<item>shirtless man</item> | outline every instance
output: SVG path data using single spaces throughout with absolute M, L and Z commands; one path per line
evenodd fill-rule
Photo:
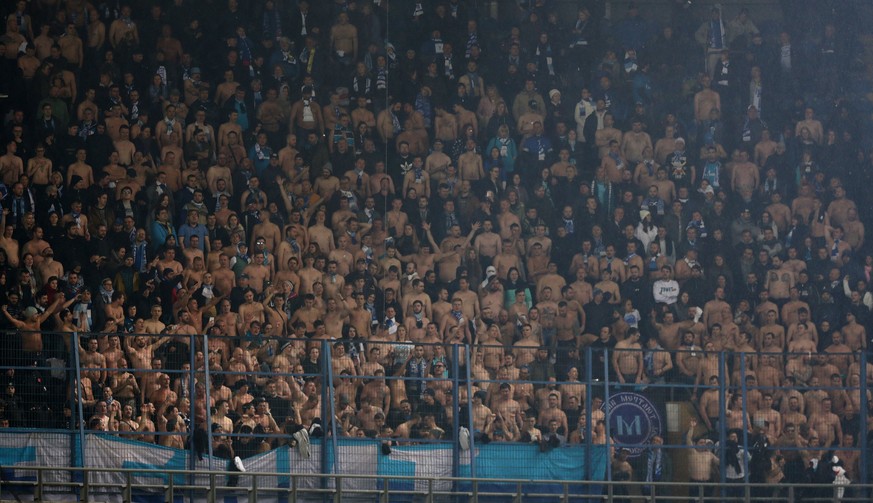
M 631 131 L 624 133 L 621 144 L 620 152 L 631 165 L 636 165 L 641 163 L 644 158 L 643 152 L 647 149 L 654 149 L 650 135 L 642 130 L 642 122 L 635 118 L 631 123 Z
M 754 152 L 754 160 L 756 165 L 761 166 L 766 166 L 766 161 L 771 155 L 776 154 L 780 144 L 772 140 L 770 132 L 767 128 L 761 131 L 761 140 L 755 145 Z
M 657 171 L 660 166 L 653 157 L 653 152 L 651 147 L 645 147 L 642 151 L 640 160 L 635 167 L 633 174 L 633 179 L 639 189 L 644 190 L 649 190 L 656 177 Z M 657 191 L 653 194 L 649 194 L 650 197 L 657 196 Z
M 725 300 L 725 293 L 723 288 L 717 287 L 714 292 L 714 299 L 709 301 L 704 305 L 703 316 L 703 320 L 704 324 L 707 328 L 711 328 L 713 324 L 717 323 L 721 324 L 730 321 L 730 319 L 725 319 L 722 315 L 724 306 L 727 306 L 730 310 L 730 305 Z
M 620 146 L 622 142 L 623 136 L 622 132 L 615 127 L 615 117 L 611 112 L 607 112 L 603 117 L 603 128 L 596 131 L 595 134 L 594 142 L 598 150 L 598 159 L 602 159 L 609 154 L 611 142 L 615 142 Z
M 113 396 L 117 399 L 125 403 L 134 402 L 142 394 L 138 383 L 134 375 L 130 372 L 126 370 L 128 368 L 126 359 L 121 358 L 112 363 L 115 367 L 121 370 L 112 375 L 109 384 L 113 392 Z
M 376 128 L 376 118 L 372 111 L 368 107 L 368 97 L 364 94 L 360 94 L 357 98 L 357 106 L 350 114 L 353 124 L 357 127 L 358 124 L 363 123 L 367 124 L 372 132 Z M 366 72 L 366 67 L 364 67 L 364 72 Z
M 568 428 L 566 413 L 560 408 L 560 394 L 556 391 L 552 391 L 548 393 L 547 407 L 540 411 L 537 423 L 542 428 L 546 428 L 550 421 L 558 421 L 559 431 L 563 431 L 565 435 L 569 431 Z
M 853 251 L 858 252 L 865 242 L 865 228 L 864 224 L 859 218 L 857 209 L 851 207 L 847 210 L 846 219 L 843 224 L 845 239 Z
M 686 443 L 689 447 L 688 456 L 689 477 L 691 483 L 706 483 L 711 481 L 714 470 L 718 469 L 719 463 L 719 458 L 711 451 L 711 447 L 707 442 L 706 436 L 700 436 L 695 442 L 694 437 L 694 432 L 697 425 L 697 420 L 692 418 L 689 422 L 689 429 L 686 435 Z
M 269 251 L 274 250 L 282 240 L 281 231 L 277 225 L 270 220 L 268 210 L 262 209 L 258 212 L 259 218 L 259 222 L 253 228 L 250 249 L 256 252 L 260 249 Z M 262 246 L 256 246 L 256 241 L 263 241 Z
M 34 268 L 37 269 L 44 259 L 43 252 L 51 246 L 44 238 L 44 232 L 42 227 L 37 226 L 33 230 L 33 238 L 25 243 L 22 250 L 22 256 L 28 253 L 32 255 L 34 262 Z M 3 246 L 5 243 L 4 237 L 0 236 L 0 248 L 6 248 Z M 9 212 L 8 208 L 2 211 Z
M 612 356 L 612 365 L 616 370 L 616 374 L 620 383 L 625 384 L 636 384 L 642 381 L 644 369 L 642 347 L 639 342 L 640 334 L 638 330 L 631 328 L 628 333 L 626 338 L 616 343 Z
M 680 380 L 687 384 L 694 384 L 702 368 L 702 360 L 704 355 L 700 347 L 695 344 L 695 336 L 693 332 L 686 332 L 682 335 L 681 344 L 678 348 L 675 359 L 676 366 L 679 370 L 680 374 Z M 669 315 L 672 320 L 672 316 L 669 312 L 665 317 Z
M 349 321 L 350 325 L 354 326 L 359 336 L 367 339 L 370 337 L 372 326 L 372 314 L 365 306 L 366 300 L 365 295 L 361 292 L 355 292 L 352 296 L 354 303 L 354 307 L 348 311 Z
M 769 298 L 775 302 L 783 302 L 788 300 L 790 289 L 794 287 L 795 283 L 795 278 L 793 272 L 783 267 L 782 266 L 782 258 L 778 255 L 772 256 L 773 269 L 768 270 L 765 281 L 765 287 L 769 292 Z
M 493 231 L 493 221 L 487 218 L 482 225 L 482 232 L 476 236 L 473 243 L 473 247 L 476 251 L 478 256 L 485 259 L 489 263 L 502 252 L 502 242 L 499 235 Z M 498 278 L 500 276 L 498 270 Z
M 61 49 L 61 54 L 69 64 L 81 70 L 85 57 L 82 41 L 78 34 L 74 23 L 68 23 L 63 36 L 58 39 L 58 45 Z
M 512 398 L 512 386 L 508 383 L 504 382 L 499 385 L 499 390 L 498 395 L 492 402 L 492 410 L 499 414 L 508 421 L 518 421 L 521 409 L 520 404 Z
M 809 415 L 809 425 L 820 437 L 823 446 L 831 446 L 835 442 L 842 443 L 843 432 L 841 422 L 838 416 L 832 412 L 832 399 L 825 397 L 821 402 L 821 409 Z
M 850 209 L 854 209 L 857 213 L 857 207 L 855 202 L 847 198 L 845 188 L 839 185 L 833 189 L 833 199 L 827 207 L 827 215 L 830 226 L 836 228 L 843 225 L 848 219 L 848 213 Z
M 315 305 L 315 296 L 312 294 L 306 294 L 304 297 L 304 305 L 295 311 L 288 323 L 293 326 L 299 321 L 305 323 L 307 332 L 314 332 L 314 325 L 315 321 L 321 318 L 321 312 Z
M 711 89 L 711 79 L 709 75 L 704 75 L 701 80 L 702 89 L 694 95 L 694 114 L 696 122 L 703 122 L 709 120 L 711 113 L 713 109 L 721 110 L 721 103 L 719 93 Z
M 611 140 L 608 146 L 608 150 L 601 160 L 601 166 L 610 182 L 617 184 L 621 182 L 625 173 L 631 169 L 631 165 L 621 152 L 619 144 L 616 140 Z
M 52 171 L 53 164 L 52 160 L 45 156 L 46 149 L 45 145 L 36 145 L 35 152 L 35 156 L 28 160 L 26 172 L 31 181 L 31 185 L 44 186 L 49 184 L 49 178 Z M 0 157 L 0 167 L 4 166 L 4 163 L 8 160 L 15 164 L 15 159 L 4 157 Z M 14 166 L 10 167 L 15 170 Z M 21 159 L 16 156 L 16 159 Z
M 218 180 L 225 180 L 224 192 L 230 197 L 234 195 L 234 188 L 232 184 L 232 175 L 231 170 L 227 163 L 227 154 L 222 152 L 217 155 L 217 163 L 207 169 L 206 176 L 207 187 L 211 195 L 219 193 Z
M 153 335 L 157 335 L 162 333 L 166 326 L 160 319 L 163 313 L 162 307 L 158 304 L 151 305 L 150 314 L 151 317 L 144 322 L 144 333 Z
M 846 316 L 846 324 L 841 328 L 843 339 L 852 352 L 857 352 L 867 347 L 866 330 L 864 326 L 858 323 L 855 314 L 851 311 L 847 311 Z
M 513 344 L 513 353 L 515 357 L 517 367 L 527 365 L 534 361 L 537 352 L 540 346 L 540 341 L 535 335 L 531 323 L 524 323 L 521 329 L 521 338 Z
M 324 124 L 322 110 L 320 106 L 313 102 L 313 91 L 311 87 L 305 86 L 302 90 L 301 99 L 293 104 L 289 113 L 290 123 L 290 130 L 299 132 L 304 131 L 310 134 L 321 134 L 324 128 Z
M 43 350 L 43 339 L 41 331 L 41 326 L 44 321 L 54 315 L 55 311 L 61 304 L 64 300 L 64 293 L 57 293 L 54 302 L 41 314 L 33 307 L 28 307 L 23 313 L 24 321 L 12 317 L 8 311 L 7 305 L 4 304 L 1 309 L 8 322 L 18 329 L 21 340 L 21 349 L 24 353 L 23 358 L 28 358 L 32 356 L 40 357 Z
M 375 376 L 361 388 L 361 401 L 368 400 L 373 404 L 378 406 L 386 414 L 390 412 L 391 404 L 391 393 L 389 388 L 386 384 L 385 377 L 385 370 L 380 366 L 369 372 L 363 374 Z M 371 349 L 379 350 L 380 348 L 375 347 Z
M 311 226 L 307 229 L 308 239 L 309 243 L 317 243 L 322 253 L 328 253 L 336 248 L 336 245 L 333 231 L 325 225 L 327 213 L 322 207 L 315 214 L 315 224 Z M 306 256 L 304 256 L 304 264 L 306 261 Z
M 128 360 L 133 368 L 139 370 L 152 370 L 155 362 L 154 351 L 170 339 L 167 335 L 156 339 L 143 335 L 138 336 L 125 338 L 125 349 L 127 354 Z M 139 376 L 141 383 L 140 388 L 145 391 L 147 381 L 153 380 L 156 374 L 150 373 L 145 373 Z
M 760 184 L 760 169 L 753 163 L 749 161 L 749 154 L 745 151 L 741 151 L 739 161 L 733 164 L 733 168 L 731 172 L 731 189 L 739 194 L 746 203 L 750 202 L 754 194 L 757 190 Z
M 503 279 L 508 279 L 508 274 L 510 269 L 515 268 L 522 272 L 523 265 L 520 257 L 513 248 L 511 239 L 502 239 L 499 252 L 494 258 L 492 264 L 496 269 L 498 278 Z
M 755 411 L 752 415 L 753 425 L 758 428 L 763 428 L 768 437 L 773 441 L 781 436 L 784 424 L 781 414 L 777 411 L 773 409 L 773 395 L 766 391 L 763 395 L 763 401 L 759 410 Z
M 824 139 L 824 130 L 821 122 L 815 118 L 815 113 L 813 107 L 808 107 L 804 109 L 804 119 L 797 122 L 795 129 L 795 136 L 799 138 L 803 129 L 805 128 L 809 130 L 811 138 L 818 144 L 821 145 Z M 824 445 L 831 445 L 829 444 L 821 444 Z
M 671 180 L 668 179 L 668 173 L 666 167 L 658 167 L 655 174 L 655 179 L 651 185 L 657 187 L 657 196 L 667 204 L 672 204 L 676 196 L 676 190 L 675 183 Z
M 106 370 L 106 359 L 98 350 L 98 342 L 96 338 L 87 339 L 84 350 L 81 355 L 80 364 L 82 369 L 83 375 L 92 381 L 92 383 L 97 383 L 101 385 L 101 389 L 106 380 L 107 373 Z
M 259 302 L 255 302 L 255 292 L 251 288 L 247 288 L 244 294 L 244 302 L 240 305 L 238 310 L 240 317 L 242 317 L 244 327 L 248 327 L 252 321 L 257 321 L 261 324 L 263 324 L 265 320 L 264 305 Z
M 115 50 L 123 43 L 129 47 L 135 47 L 139 42 L 139 34 L 137 25 L 131 19 L 131 7 L 126 5 L 121 8 L 121 16 L 111 23 L 109 29 L 109 42 Z
M 357 60 L 358 48 L 358 37 L 357 28 L 349 22 L 349 17 L 347 13 L 341 12 L 337 18 L 337 23 L 332 26 L 330 30 L 330 46 L 337 60 L 347 66 L 351 64 L 350 62 Z
M 698 409 L 700 414 L 703 419 L 706 426 L 710 431 L 714 430 L 718 424 L 720 413 L 723 408 L 719 398 L 719 385 L 717 376 L 711 376 L 709 382 L 709 386 L 700 396 L 698 404 Z
M 238 313 L 232 312 L 232 305 L 229 299 L 225 298 L 219 304 L 219 311 L 215 323 L 216 326 L 222 328 L 222 333 L 229 337 L 235 337 L 242 332 L 242 319 Z M 231 351 L 224 351 L 222 357 L 226 359 Z
M 123 327 L 125 319 L 123 303 L 125 302 L 125 296 L 123 292 L 118 291 L 114 291 L 111 297 L 111 303 L 105 306 L 105 316 L 108 321 L 110 319 L 115 321 L 118 327 Z
M 86 163 L 87 152 L 85 148 L 80 148 L 76 150 L 75 157 L 76 161 L 68 167 L 66 181 L 68 186 L 73 186 L 72 179 L 75 176 L 81 177 L 83 184 L 83 188 L 87 188 L 94 184 L 94 177 L 92 167 Z
M 476 141 L 471 139 L 467 141 L 465 152 L 460 155 L 458 159 L 458 172 L 461 179 L 464 180 L 476 181 L 485 178 L 482 156 L 476 150 Z
M 823 350 L 828 356 L 828 362 L 836 367 L 840 371 L 840 375 L 847 375 L 848 369 L 852 361 L 852 349 L 847 345 L 843 343 L 842 333 L 835 330 L 832 334 L 832 343 Z

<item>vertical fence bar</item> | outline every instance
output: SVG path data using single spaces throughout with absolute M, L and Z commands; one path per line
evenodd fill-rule
M 865 484 L 869 483 L 868 462 L 867 457 L 871 452 L 867 445 L 869 440 L 868 437 L 867 423 L 869 414 L 868 409 L 869 404 L 867 397 L 868 388 L 867 381 L 867 369 L 868 359 L 866 350 L 862 350 L 860 356 L 860 367 L 859 374 L 861 410 L 860 413 L 860 434 L 859 445 L 861 449 L 861 454 L 859 458 L 860 483 Z
M 84 470 L 83 473 L 83 482 L 80 494 L 81 496 L 81 501 L 84 503 L 90 501 L 89 495 L 90 491 L 90 486 L 89 481 L 91 472 Z
M 207 503 L 215 503 L 216 499 L 216 477 L 214 473 L 209 473 L 209 486 L 207 496 Z
M 36 487 L 34 493 L 34 501 L 42 501 L 43 497 L 43 470 L 37 470 L 37 482 Z
M 211 413 L 209 404 L 211 403 L 210 396 L 211 385 L 209 359 L 208 335 L 204 333 L 203 338 L 204 370 L 205 401 L 206 407 L 206 416 L 205 420 L 207 439 L 207 451 L 209 458 L 209 469 L 213 470 L 213 449 L 212 440 L 213 442 L 211 423 Z
M 746 353 L 740 353 L 741 363 L 740 373 L 742 396 L 741 394 L 742 404 L 742 421 L 743 426 L 742 431 L 742 440 L 743 450 L 746 454 L 743 456 L 742 465 L 744 469 L 744 482 L 749 483 L 749 472 L 748 455 L 749 451 L 748 444 L 748 424 L 746 424 L 747 412 L 747 392 L 748 392 L 746 384 Z
M 335 421 L 331 420 L 329 425 L 327 421 L 333 408 L 332 406 L 328 404 L 329 394 L 327 390 L 328 376 L 332 374 L 330 353 L 332 349 L 330 341 L 324 340 L 321 344 L 322 371 L 321 380 L 321 410 L 323 435 L 321 445 L 321 473 L 324 475 L 330 474 L 331 468 L 329 465 L 327 439 L 328 432 L 327 428 L 332 426 Z M 327 490 L 329 486 L 329 477 L 320 477 L 320 484 L 322 489 Z M 326 490 L 322 496 L 323 501 L 329 501 L 327 493 Z
M 73 346 L 76 342 L 74 336 L 71 335 L 70 341 L 70 348 L 65 358 L 65 369 L 66 377 L 69 388 L 70 425 L 68 426 L 70 434 L 70 447 L 69 451 L 70 461 L 69 467 L 77 467 L 81 462 L 77 452 L 77 433 L 79 429 L 76 419 L 78 417 L 81 422 L 81 413 L 79 412 L 77 396 L 79 392 L 76 366 L 74 363 L 74 353 Z M 73 472 L 69 472 L 70 481 L 73 481 Z M 72 387 L 75 383 L 77 387 L 74 393 Z
M 591 420 L 592 414 L 592 402 L 594 395 L 593 377 L 592 362 L 593 358 L 592 353 L 592 349 L 589 345 L 586 349 L 585 357 L 586 361 L 585 365 L 586 373 L 585 378 L 587 385 L 585 404 L 585 415 L 586 419 L 585 430 L 585 461 L 584 474 L 585 480 L 591 480 L 593 476 L 592 464 L 593 460 L 592 445 L 592 438 L 591 440 L 592 428 Z
M 338 440 L 339 436 L 337 428 L 336 413 L 336 402 L 334 396 L 334 387 L 332 365 L 332 354 L 328 351 L 328 365 L 326 366 L 327 374 L 327 383 L 325 390 L 328 402 L 328 410 L 329 414 L 331 443 L 332 453 L 330 467 L 333 473 L 342 473 L 341 468 L 339 465 L 340 457 L 338 451 Z M 338 491 L 342 490 L 340 486 L 341 479 L 337 479 Z
M 476 470 L 474 461 L 475 443 L 475 430 L 473 418 L 473 409 L 472 380 L 471 369 L 473 360 L 471 353 L 474 349 L 470 344 L 466 344 L 466 359 L 465 363 L 466 377 L 467 402 L 468 422 L 467 427 L 470 433 L 469 444 L 470 470 L 470 477 L 475 479 L 476 475 Z
M 612 459 L 609 455 L 613 446 L 611 444 L 610 409 L 609 403 L 610 399 L 610 381 L 609 377 L 610 367 L 610 363 L 608 349 L 604 347 L 603 351 L 604 357 L 604 404 L 605 418 L 606 440 L 607 464 L 607 469 L 606 478 L 607 482 L 612 482 Z M 612 487 L 610 483 L 609 487 L 611 492 Z M 611 496 L 609 501 L 612 501 Z
M 718 414 L 719 462 L 719 472 L 720 492 L 722 497 L 725 497 L 726 470 L 727 468 L 726 457 L 726 417 L 725 413 L 726 401 L 726 383 L 728 380 L 725 352 L 719 352 L 719 359 L 718 363 L 720 376 L 718 390 L 718 397 L 719 403 Z
M 87 460 L 85 456 L 85 423 L 84 410 L 82 402 L 83 392 L 79 349 L 80 347 L 80 335 L 77 331 L 72 333 L 72 344 L 71 348 L 72 352 L 76 386 L 76 394 L 78 398 L 78 402 L 75 410 L 78 416 L 78 430 L 80 463 L 81 467 L 87 467 Z M 87 472 L 82 472 L 81 476 L 87 480 Z M 72 471 L 71 473 L 71 482 L 72 480 Z
M 452 477 L 456 479 L 459 477 L 460 469 L 460 446 L 457 440 L 460 428 L 460 420 L 459 416 L 460 410 L 460 404 L 459 393 L 460 389 L 459 376 L 459 366 L 458 362 L 460 353 L 458 344 L 452 344 L 452 353 L 451 358 L 452 362 L 452 371 L 451 369 L 453 391 L 452 396 L 453 423 L 452 424 L 453 434 L 450 438 L 455 439 L 452 443 Z M 459 489 L 459 481 L 453 480 L 453 492 L 457 493 Z
M 187 430 L 189 468 L 192 472 L 188 477 L 188 482 L 191 486 L 195 486 L 195 475 L 197 455 L 193 432 L 196 427 L 196 422 L 194 402 L 196 394 L 196 351 L 197 347 L 195 335 L 191 335 L 189 339 L 189 363 L 188 380 L 189 410 L 188 414 L 189 424 Z M 195 492 L 193 488 L 189 492 L 192 501 L 195 497 Z M 209 413 L 207 400 L 206 404 L 207 410 L 207 418 Z

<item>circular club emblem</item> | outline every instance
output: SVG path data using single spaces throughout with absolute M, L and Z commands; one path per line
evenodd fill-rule
M 662 421 L 659 411 L 647 397 L 639 393 L 627 392 L 622 392 L 610 396 L 610 400 L 601 406 L 608 418 L 611 435 L 617 443 L 626 444 L 647 444 L 653 436 L 662 434 Z M 631 457 L 638 456 L 644 451 L 644 447 L 628 447 Z

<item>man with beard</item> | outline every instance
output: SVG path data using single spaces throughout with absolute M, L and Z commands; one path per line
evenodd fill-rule
M 406 173 L 414 168 L 414 156 L 411 154 L 408 142 L 401 141 L 398 146 L 398 150 L 391 161 L 388 171 L 391 175 L 395 187 L 403 187 L 403 181 Z
M 383 143 L 390 146 L 394 142 L 392 141 L 402 130 L 402 126 L 405 118 L 402 113 L 402 104 L 399 100 L 393 102 L 390 106 L 378 114 L 376 126 L 380 137 Z
M 689 331 L 683 334 L 681 344 L 675 358 L 677 367 L 679 371 L 678 378 L 679 382 L 690 386 L 694 384 L 700 371 L 701 361 L 704 355 L 701 348 L 695 344 L 695 337 L 694 333 Z

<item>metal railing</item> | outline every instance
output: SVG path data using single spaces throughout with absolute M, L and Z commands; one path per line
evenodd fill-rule
M 745 378 L 747 353 L 718 353 L 718 375 L 739 373 L 739 380 L 729 386 L 723 378 L 715 385 L 701 384 L 689 385 L 671 380 L 664 383 L 646 383 L 644 392 L 634 384 L 619 384 L 613 378 L 611 352 L 585 348 L 580 357 L 583 370 L 580 380 L 586 387 L 586 397 L 579 412 L 588 419 L 584 427 L 581 444 L 586 450 L 584 467 L 577 477 L 590 480 L 598 477 L 592 473 L 593 431 L 594 396 L 608 404 L 617 393 L 631 391 L 664 398 L 661 407 L 667 402 L 683 402 L 685 394 L 696 388 L 718 392 L 717 402 L 724 404 L 728 393 L 740 393 L 743 417 L 748 417 L 747 399 L 750 392 L 765 391 L 760 385 L 749 386 Z M 159 372 L 168 374 L 185 382 L 188 396 L 193 398 L 197 393 L 196 384 L 209 384 L 212 378 L 241 377 L 252 381 L 274 376 L 290 379 L 317 378 L 320 390 L 320 418 L 337 418 L 337 397 L 334 390 L 331 349 L 335 342 L 353 343 L 345 340 L 306 340 L 301 343 L 321 347 L 321 371 L 316 374 L 293 372 L 277 373 L 274 369 L 254 368 L 244 372 L 198 368 L 196 352 L 208 354 L 211 337 L 197 335 L 188 338 L 187 352 L 176 359 L 189 363 L 191 370 L 160 370 L 125 369 L 139 378 Z M 431 376 L 413 378 L 395 375 L 386 367 L 385 383 L 399 380 L 415 382 L 424 387 L 437 380 L 449 381 L 450 387 L 444 406 L 455 411 L 445 428 L 451 438 L 462 425 L 474 433 L 473 425 L 461 423 L 461 409 L 468 409 L 467 417 L 472 419 L 470 393 L 474 386 L 484 389 L 501 383 L 547 385 L 545 381 L 517 380 L 496 378 L 480 379 L 471 377 L 471 357 L 477 345 L 442 345 L 450 362 L 449 377 L 440 380 Z M 57 381 L 69 389 L 67 395 L 71 418 L 68 428 L 42 431 L 68 434 L 73 440 L 69 442 L 71 464 L 91 469 L 96 467 L 86 455 L 87 436 L 92 431 L 87 425 L 88 413 L 77 398 L 83 372 L 111 372 L 117 369 L 85 368 L 80 363 L 83 353 L 79 342 L 92 334 L 73 334 L 67 366 L 61 369 L 46 367 L 42 369 L 45 373 L 59 371 Z M 476 479 L 480 466 L 478 441 L 468 450 L 461 449 L 453 437 L 444 445 L 451 450 L 450 469 L 445 472 L 457 477 L 468 474 Z M 864 484 L 869 478 L 869 456 L 867 428 L 861 426 L 855 445 L 842 447 L 823 446 L 815 450 L 858 452 L 859 465 L 855 479 Z M 859 393 L 860 406 L 856 412 L 860 425 L 866 425 L 868 414 L 868 380 L 863 378 L 855 384 L 809 387 L 802 390 L 845 390 Z M 663 429 L 665 452 L 675 459 L 686 448 L 683 437 L 687 428 L 684 415 L 674 430 Z M 633 448 L 644 449 L 649 446 L 647 438 L 632 442 L 619 438 L 612 421 L 606 421 L 605 445 L 607 449 Z M 337 452 L 337 440 L 348 434 L 333 420 L 325 422 L 325 437 L 320 447 L 324 452 Z M 711 434 L 720 447 L 713 448 L 722 463 L 715 479 L 725 484 L 725 427 L 717 427 Z M 189 452 L 185 468 L 195 470 L 195 445 L 189 431 L 182 433 L 160 431 L 148 434 L 155 437 L 182 436 Z M 337 472 L 342 461 L 322 454 L 320 472 L 326 475 Z M 22 375 L 34 370 L 29 361 L 22 360 L 20 365 L 0 367 Z M 282 430 L 271 433 L 258 433 L 257 437 L 269 440 L 289 438 Z M 739 440 L 740 447 L 749 453 L 754 440 L 745 431 Z M 398 344 L 357 341 L 363 347 L 383 346 L 383 355 L 387 353 L 385 348 Z M 211 459 L 214 440 L 211 430 L 206 429 L 207 453 Z M 858 369 L 867 369 L 867 355 L 862 352 L 856 354 Z M 632 463 L 636 476 L 644 475 L 645 461 Z M 721 426 L 726 424 L 726 407 L 720 407 L 716 418 Z M 245 338 L 227 339 L 233 347 L 247 345 Z M 612 464 L 607 462 L 604 476 L 608 482 L 613 478 Z M 798 451 L 802 448 L 775 446 L 770 451 Z M 205 385 L 203 400 L 208 403 L 212 387 Z M 351 380 L 363 380 L 374 376 L 356 375 Z M 228 432 L 222 436 L 236 438 L 240 433 Z M 750 471 L 747 464 L 743 470 L 747 482 Z M 270 344 L 272 339 L 264 336 L 262 344 Z M 114 432 L 118 437 L 125 438 L 125 432 Z M 595 359 L 602 360 L 597 371 L 595 363 Z M 469 473 L 461 471 L 462 465 L 469 468 Z M 291 339 L 284 338 L 277 341 L 296 342 Z M 33 430 L 18 430 L 31 435 Z M 570 431 L 577 425 L 569 424 Z M 39 417 L 49 415 L 30 414 Z
M 671 500 L 680 497 L 699 502 L 731 500 L 749 503 L 762 501 L 807 502 L 869 501 L 873 485 L 792 484 L 788 485 L 752 483 L 734 484 L 687 482 L 527 480 L 523 479 L 487 479 L 456 477 L 434 478 L 411 476 L 312 474 L 253 472 L 231 474 L 225 471 L 205 471 L 126 469 L 65 468 L 35 466 L 20 470 L 33 473 L 33 480 L 0 481 L 0 495 L 31 492 L 34 501 L 73 501 L 88 502 L 102 494 L 120 495 L 123 503 L 131 503 L 141 494 L 162 495 L 165 502 L 177 501 L 179 497 L 214 503 L 224 496 L 243 497 L 250 503 L 282 497 L 295 502 L 312 498 L 340 503 L 347 498 L 384 503 L 407 500 L 411 495 L 430 503 L 445 498 L 472 503 L 499 497 L 518 503 L 534 498 L 547 498 L 564 503 L 572 501 L 609 502 L 628 497 L 649 502 Z M 424 482 L 425 490 L 389 490 L 390 482 Z M 102 483 L 91 480 L 96 474 L 115 473 L 124 479 L 124 483 Z M 290 480 L 286 487 L 262 487 L 257 481 L 264 478 L 286 478 Z M 352 480 L 371 482 L 375 489 L 344 489 L 344 482 Z M 67 472 L 72 482 L 46 481 L 46 472 Z M 168 484 L 152 484 L 137 482 L 134 477 L 167 477 Z M 540 492 L 529 488 L 539 485 L 553 485 L 561 488 L 560 494 Z M 185 484 L 173 483 L 177 476 L 186 480 L 207 477 L 208 484 Z M 300 480 L 317 478 L 326 482 L 317 487 L 304 487 Z M 226 480 L 231 476 L 238 476 L 244 484 L 228 486 Z M 437 488 L 448 482 L 456 489 L 446 490 Z M 722 490 L 734 496 L 722 497 Z

